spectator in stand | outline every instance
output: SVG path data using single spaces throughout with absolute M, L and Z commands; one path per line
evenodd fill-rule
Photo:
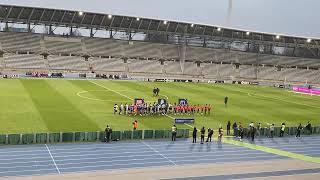
M 300 137 L 301 133 L 302 128 L 303 129 L 301 124 L 301 122 L 297 128 L 297 131 L 296 138 Z
M 230 135 L 231 122 L 229 121 L 228 120 L 227 127 L 227 135 Z
M 197 129 L 198 128 L 194 127 L 193 132 L 193 143 L 196 143 L 197 137 Z

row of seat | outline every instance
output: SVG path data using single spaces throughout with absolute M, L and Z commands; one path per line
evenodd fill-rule
M 241 65 L 237 69 L 235 65 L 229 64 L 201 63 L 199 67 L 195 62 L 186 62 L 183 64 L 177 61 L 164 61 L 162 66 L 161 61 L 153 60 L 146 60 L 128 59 L 126 64 L 123 59 L 115 58 L 101 58 L 93 57 L 86 61 L 82 56 L 61 56 L 51 55 L 46 59 L 39 55 L 33 54 L 15 54 L 5 53 L 3 57 L 2 61 L 6 69 L 36 69 L 76 71 L 86 71 L 109 72 L 122 72 L 127 73 L 154 74 L 179 75 L 185 75 L 202 77 L 220 79 L 244 78 L 247 79 L 276 80 L 285 81 L 283 80 L 302 82 L 308 81 L 309 82 L 320 83 L 320 70 L 312 70 L 292 68 L 283 68 L 280 72 L 277 67 L 259 66 L 258 67 L 251 65 Z
M 151 58 L 160 59 L 180 59 L 183 55 L 186 60 L 195 61 L 205 61 L 247 64 L 262 64 L 271 65 L 294 66 L 299 66 L 320 67 L 320 59 L 312 59 L 292 57 L 272 55 L 249 53 L 238 51 L 234 51 L 226 49 L 218 49 L 187 46 L 186 48 L 179 45 L 154 43 L 137 41 L 131 41 L 97 38 L 80 37 L 76 38 L 64 38 L 39 34 L 23 33 L 0 32 L 0 49 L 7 52 L 26 51 L 40 53 L 43 51 L 56 55 L 61 54 L 87 54 L 92 56 L 133 57 Z

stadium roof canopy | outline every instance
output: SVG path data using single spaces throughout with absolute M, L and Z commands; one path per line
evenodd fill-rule
M 40 25 L 70 27 L 111 30 L 128 32 L 161 33 L 185 36 L 190 37 L 198 37 L 212 39 L 216 39 L 228 41 L 253 42 L 259 44 L 276 44 L 277 46 L 292 47 L 305 47 L 318 50 L 313 53 L 319 54 L 320 44 L 320 39 L 309 39 L 301 37 L 297 37 L 263 33 L 259 32 L 249 32 L 242 30 L 224 28 L 220 27 L 201 24 L 194 24 L 183 22 L 144 18 L 129 16 L 106 14 L 90 12 L 83 12 L 71 10 L 53 9 L 21 6 L 7 5 L 0 5 L 0 21 L 4 22 Z

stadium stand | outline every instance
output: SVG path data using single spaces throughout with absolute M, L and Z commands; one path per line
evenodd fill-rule
M 237 79 L 242 80 L 251 79 L 273 81 L 304 82 L 320 83 L 320 75 L 319 71 L 320 63 L 318 59 L 285 56 L 243 52 L 226 48 L 220 49 L 205 47 L 184 46 L 176 44 L 166 44 L 146 42 L 140 41 L 82 37 L 62 37 L 60 36 L 26 33 L 0 32 L 0 44 L 3 54 L 3 61 L 0 57 L 0 68 L 9 69 L 36 69 L 89 72 L 93 71 L 102 73 L 115 72 L 130 74 L 131 76 L 148 77 L 152 74 L 152 77 L 186 77 L 223 80 Z M 48 58 L 44 58 L 44 54 L 48 54 Z M 185 60 L 180 62 L 180 58 Z
M 41 48 L 40 47 L 40 42 L 41 36 L 37 34 L 27 33 L 22 33 L 4 32 L 0 32 L 0 42 L 2 47 L 4 51 L 11 52 L 21 51 L 28 52 L 39 52 Z
M 5 53 L 4 55 L 4 59 L 5 67 L 9 69 L 45 69 L 45 65 L 42 57 L 38 55 L 30 54 L 13 54 Z
M 103 72 L 125 72 L 125 67 L 122 59 L 116 58 L 99 58 L 95 57 L 91 59 L 94 71 Z
M 48 58 L 49 65 L 50 69 L 55 70 L 73 70 L 78 71 L 76 70 L 83 71 L 88 70 L 88 68 L 82 57 L 76 56 L 62 56 L 50 55 Z

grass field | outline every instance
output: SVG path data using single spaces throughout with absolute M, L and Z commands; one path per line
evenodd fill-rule
M 241 122 L 247 125 L 250 121 L 261 122 L 264 127 L 267 123 L 275 123 L 278 127 L 283 121 L 289 126 L 295 126 L 300 122 L 305 124 L 310 120 L 313 125 L 320 125 L 320 97 L 307 95 L 295 94 L 286 90 L 267 87 L 244 85 L 177 83 L 160 83 L 133 81 L 85 80 L 21 79 L 2 79 L 0 82 L 0 133 L 56 132 L 65 131 L 88 131 L 103 130 L 107 124 L 110 124 L 114 130 L 132 129 L 132 121 L 137 119 L 140 122 L 139 127 L 142 129 L 169 129 L 172 125 L 173 120 L 167 116 L 137 117 L 114 115 L 113 110 L 114 103 L 132 103 L 132 99 L 138 97 L 142 97 L 147 101 L 154 101 L 158 98 L 152 97 L 152 91 L 153 87 L 160 87 L 160 95 L 168 97 L 170 102 L 174 103 L 180 98 L 187 98 L 190 104 L 212 104 L 214 109 L 210 116 L 199 115 L 195 115 L 197 128 L 201 126 L 216 128 L 221 124 L 225 125 L 228 120 L 233 121 Z M 223 101 L 225 96 L 229 96 L 229 106 L 225 109 Z M 179 125 L 179 128 L 190 128 L 185 125 Z

